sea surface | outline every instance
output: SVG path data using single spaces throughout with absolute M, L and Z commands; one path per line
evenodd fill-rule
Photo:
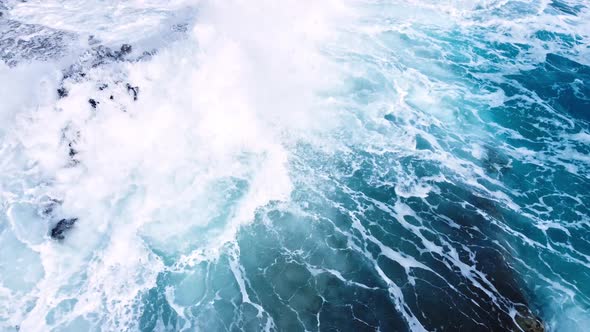
M 583 0 L 81 0 L 0 0 L 0 331 L 527 331 L 590 331 L 590 2 Z

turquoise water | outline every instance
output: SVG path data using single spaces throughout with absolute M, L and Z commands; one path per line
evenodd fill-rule
M 294 1 L 151 1 L 27 1 L 0 1 L 0 101 L 0 331 L 587 331 L 590 321 L 590 11 L 584 1 Z

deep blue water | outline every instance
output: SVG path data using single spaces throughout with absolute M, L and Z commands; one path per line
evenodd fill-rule
M 324 1 L 169 1 L 0 1 L 0 224 L 0 331 L 586 331 L 590 325 L 590 10 L 584 1 Z

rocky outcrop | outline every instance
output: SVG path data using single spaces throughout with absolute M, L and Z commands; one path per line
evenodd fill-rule
M 51 238 L 52 238 L 56 240 L 61 240 L 65 239 L 65 235 L 69 230 L 73 228 L 75 224 L 78 220 L 78 218 L 71 218 L 69 219 L 62 219 L 52 228 L 51 233 Z

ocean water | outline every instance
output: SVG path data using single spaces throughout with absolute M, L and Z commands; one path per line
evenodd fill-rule
M 281 0 L 27 0 L 0 0 L 0 331 L 588 331 L 590 327 L 590 3 L 582 0 Z

